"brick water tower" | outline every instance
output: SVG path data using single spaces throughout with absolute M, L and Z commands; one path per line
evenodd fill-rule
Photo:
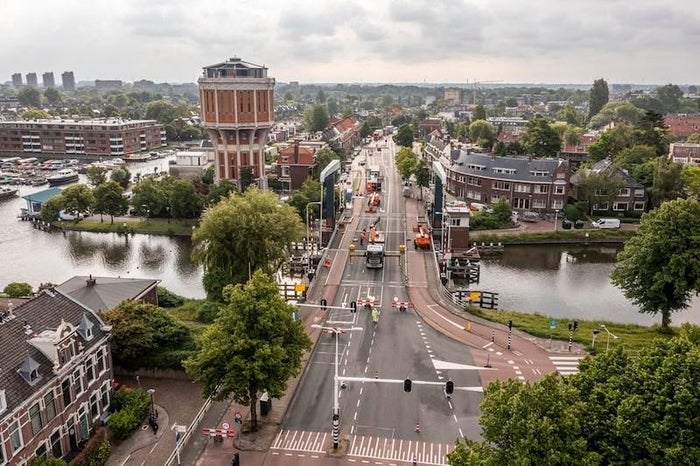
M 201 122 L 215 149 L 215 180 L 228 179 L 234 181 L 240 186 L 241 170 L 245 167 L 250 167 L 260 189 L 267 189 L 265 170 L 265 150 L 268 134 L 274 123 L 274 109 L 273 104 L 275 79 L 267 77 L 267 67 L 246 62 L 238 58 L 232 58 L 225 62 L 209 66 L 203 68 L 203 75 L 198 79 L 200 93 L 201 115 Z

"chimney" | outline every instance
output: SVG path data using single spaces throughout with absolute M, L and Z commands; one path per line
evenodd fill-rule
M 294 164 L 297 165 L 299 164 L 299 141 L 300 140 L 296 139 L 294 141 Z
M 90 287 L 94 286 L 96 283 L 96 279 L 92 277 L 91 273 L 86 281 L 87 286 Z
M 31 327 L 28 322 L 29 321 L 25 320 L 23 326 L 24 331 L 26 335 L 30 335 L 33 333 Z

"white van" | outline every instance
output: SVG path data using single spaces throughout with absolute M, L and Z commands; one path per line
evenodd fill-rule
M 592 227 L 600 229 L 619 229 L 621 224 L 620 219 L 606 218 L 601 218 L 596 221 L 592 222 Z

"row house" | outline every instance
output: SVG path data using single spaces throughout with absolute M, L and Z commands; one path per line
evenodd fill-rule
M 457 198 L 468 201 L 488 204 L 496 202 L 500 199 L 506 199 L 514 210 L 544 212 L 552 213 L 563 208 L 567 202 L 570 192 L 570 171 L 568 161 L 559 159 L 535 159 L 527 157 L 497 157 L 491 154 L 473 153 L 467 149 L 461 149 L 455 158 L 454 154 L 451 159 L 443 155 L 441 162 L 448 178 L 447 190 Z
M 616 177 L 620 179 L 624 185 L 613 199 L 601 200 L 592 206 L 592 211 L 595 215 L 602 216 L 639 216 L 646 210 L 647 204 L 647 194 L 643 185 L 635 180 L 624 170 L 613 165 L 609 158 L 598 162 L 591 168 L 586 170 L 592 172 L 605 174 L 609 177 Z M 572 196 L 575 200 L 577 198 L 576 187 L 579 180 L 579 172 L 570 178 L 573 187 Z M 596 192 L 596 196 L 602 196 L 603 192 Z
M 332 121 L 323 133 L 323 139 L 331 145 L 335 146 L 344 153 L 348 153 L 361 142 L 361 125 L 357 119 L 353 116 L 349 116 L 336 121 Z
M 328 146 L 324 141 L 323 143 L 304 141 L 296 138 L 293 143 L 281 149 L 277 159 L 277 174 L 278 180 L 288 187 L 288 192 L 300 189 L 306 179 L 311 175 L 312 171 L 316 164 L 315 154 L 320 148 Z
M 686 140 L 691 134 L 700 133 L 700 114 L 668 114 L 664 116 L 664 122 L 673 136 L 677 140 Z
M 36 296 L 13 309 L 12 306 L 0 313 L 0 339 L 2 346 L 0 353 L 0 465 L 23 465 L 34 457 L 72 458 L 88 439 L 96 423 L 106 419 L 111 398 L 112 370 L 110 347 L 110 327 L 103 322 L 96 313 L 56 289 L 46 289 Z
M 700 144 L 688 143 L 671 143 L 668 157 L 671 162 L 687 164 L 700 164 Z

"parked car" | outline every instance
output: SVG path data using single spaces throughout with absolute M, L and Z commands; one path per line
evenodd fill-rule
M 619 229 L 621 224 L 620 219 L 606 218 L 601 218 L 596 221 L 592 222 L 592 227 L 599 229 Z

